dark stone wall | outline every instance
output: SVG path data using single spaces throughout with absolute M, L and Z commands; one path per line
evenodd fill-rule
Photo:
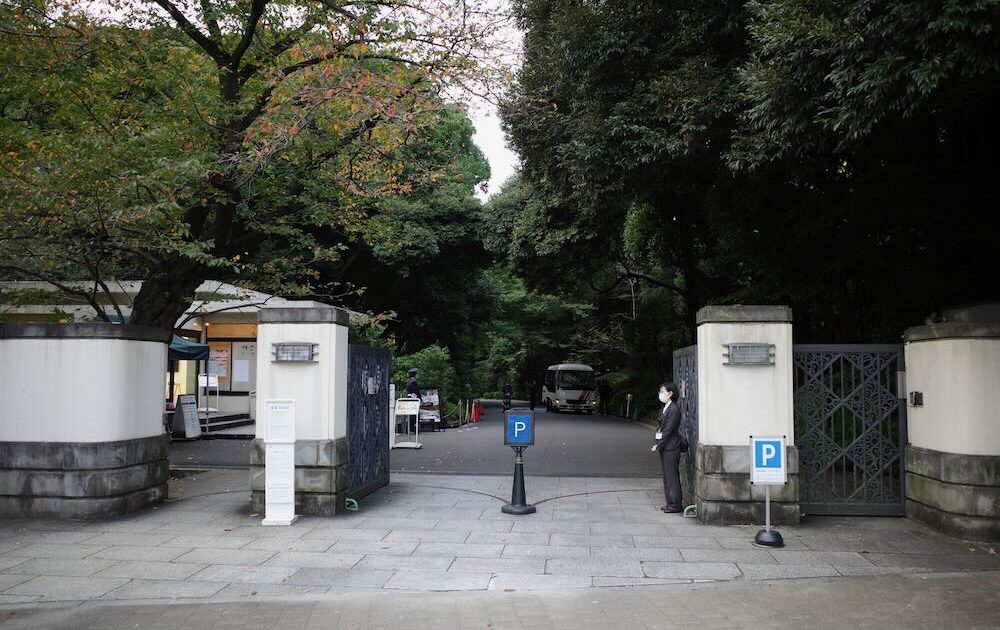
M 20 518 L 38 517 L 79 518 L 99 517 L 123 514 L 167 498 L 167 489 L 169 442 L 164 434 L 146 438 L 96 443 L 0 442 L 0 516 Z
M 906 473 L 907 515 L 948 535 L 969 540 L 992 542 L 1000 542 L 1000 456 L 991 456 L 954 454 L 911 446 L 907 446 L 905 451 Z
M 695 465 L 695 477 L 697 516 L 702 523 L 717 525 L 750 524 L 763 524 L 765 520 L 764 486 L 751 486 L 749 481 L 750 459 L 749 446 L 725 446 L 698 444 Z M 800 520 L 799 495 L 799 464 L 797 447 L 787 446 L 788 482 L 782 486 L 771 486 L 771 523 L 781 525 L 797 525 Z
M 330 516 L 344 512 L 348 489 L 348 444 L 345 437 L 335 440 L 298 440 L 295 444 L 295 503 L 297 515 Z M 263 513 L 265 508 L 265 445 L 263 440 L 254 439 L 251 450 L 251 503 L 254 511 Z

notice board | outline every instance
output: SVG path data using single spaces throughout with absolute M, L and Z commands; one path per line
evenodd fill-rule
M 182 422 L 186 439 L 201 438 L 201 430 L 198 413 L 196 398 L 194 395 L 179 395 L 174 410 L 175 418 L 173 425 L 176 431 L 180 428 Z

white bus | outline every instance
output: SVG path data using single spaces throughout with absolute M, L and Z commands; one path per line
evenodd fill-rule
M 589 365 L 565 363 L 553 365 L 548 367 L 543 384 L 541 397 L 547 411 L 557 412 L 567 410 L 592 414 L 597 405 L 596 398 L 595 372 Z

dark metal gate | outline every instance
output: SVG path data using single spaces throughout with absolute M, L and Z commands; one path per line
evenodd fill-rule
M 906 442 L 906 408 L 902 374 L 904 370 L 903 348 L 897 345 L 796 345 L 793 349 L 795 442 L 799 450 L 800 468 L 800 505 L 804 513 L 848 515 L 904 515 L 905 511 L 903 446 Z
M 693 345 L 673 352 L 673 379 L 680 391 L 681 425 L 680 433 L 689 441 L 689 450 L 682 458 L 682 467 L 681 471 L 683 495 L 687 504 L 693 504 L 695 500 L 695 459 L 698 440 L 698 384 L 697 361 L 697 346 Z
M 388 350 L 353 344 L 349 348 L 348 387 L 348 402 L 347 406 L 349 458 L 348 470 L 350 498 L 359 499 L 387 484 L 389 480 L 389 458 L 388 429 L 390 364 L 390 356 Z

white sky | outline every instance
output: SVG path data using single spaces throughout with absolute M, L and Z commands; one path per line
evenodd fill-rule
M 484 201 L 500 190 L 501 186 L 514 172 L 518 165 L 517 155 L 508 148 L 503 132 L 500 125 L 499 115 L 494 105 L 487 103 L 481 103 L 469 109 L 469 115 L 476 129 L 473 139 L 483 152 L 489 163 L 491 172 L 487 193 L 477 190 L 477 196 Z

